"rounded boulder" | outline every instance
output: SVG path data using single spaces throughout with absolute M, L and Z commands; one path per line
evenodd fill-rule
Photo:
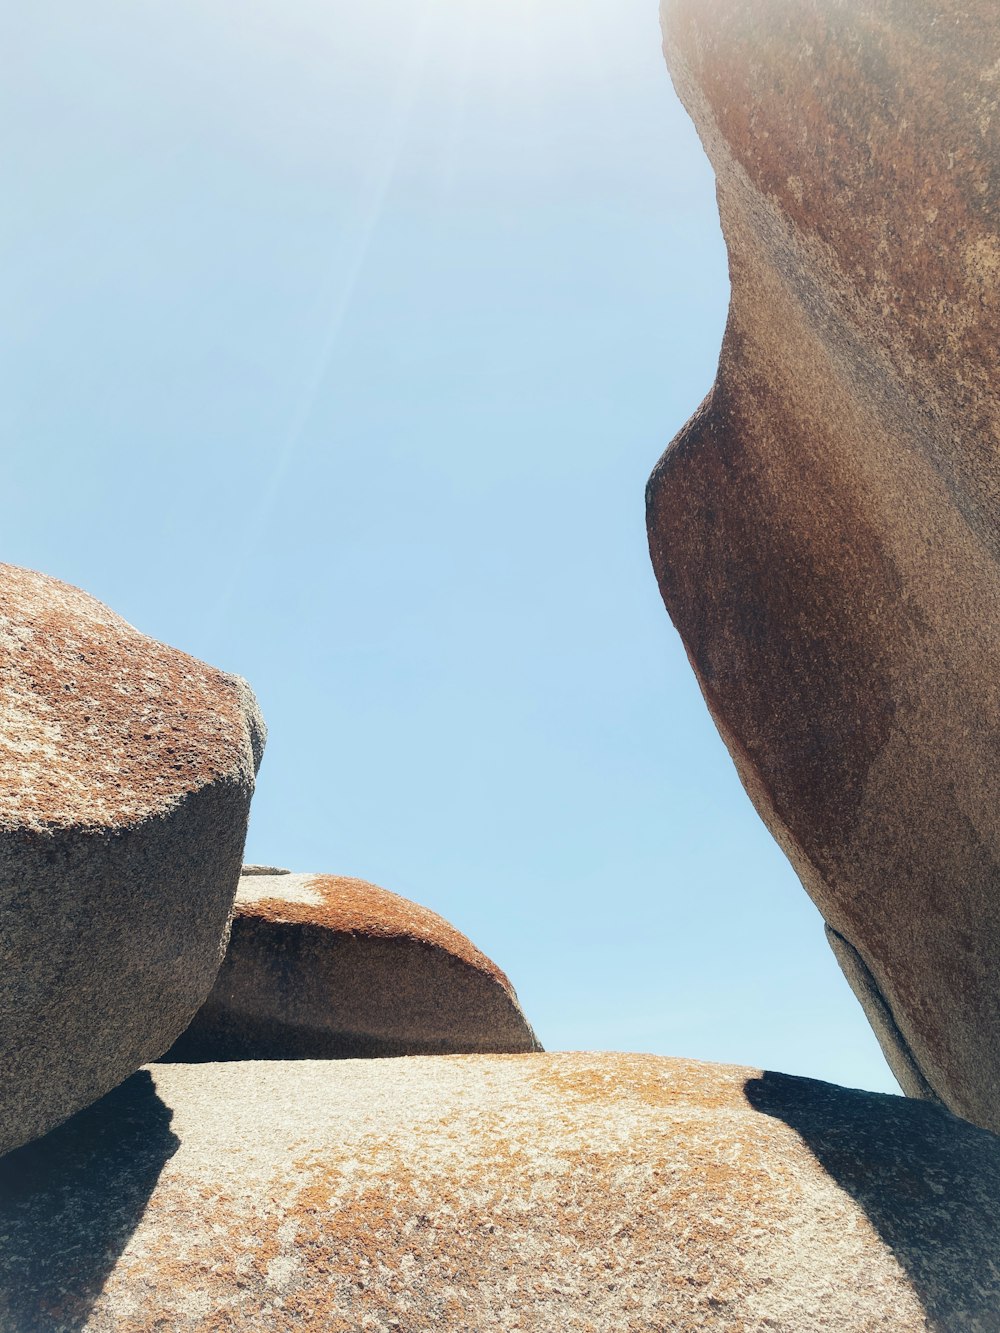
M 237 893 L 228 952 L 211 994 L 189 1028 L 166 1058 L 173 1060 L 340 1058 L 429 1054 L 526 1052 L 540 1049 L 507 976 L 459 931 L 431 910 L 361 879 L 329 875 L 276 872 L 270 867 L 246 867 Z
M 88 594 L 39 573 L 0 564 L 0 1041 L 0 1154 L 41 1135 L 161 1054 L 184 1029 L 210 989 L 225 949 L 227 922 L 239 876 L 250 801 L 265 730 L 248 685 L 140 633 Z

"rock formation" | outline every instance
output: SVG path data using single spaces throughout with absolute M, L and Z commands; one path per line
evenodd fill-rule
M 61 1328 L 116 1333 L 162 1328 L 178 1333 L 216 1333 L 223 1329 L 349 1333 L 359 1329 L 562 1332 L 566 1330 L 781 1330 L 792 1333 L 994 1329 L 1000 1305 L 999 1140 L 926 1104 L 748 1070 L 647 1056 L 562 1054 L 365 1061 L 160 1065 L 143 1072 L 49 1137 L 0 1161 L 0 1329 L 33 1333 Z
M 430 910 L 362 880 L 324 875 L 292 874 L 267 867 L 246 867 L 237 894 L 228 951 L 209 999 L 166 1058 L 180 1060 L 278 1059 L 533 1051 L 539 1047 L 507 977 L 462 934 Z
M 1000 1130 L 1000 576 L 1000 469 L 997 464 L 1000 368 L 1000 32 L 995 5 L 984 0 L 668 0 L 664 7 L 665 48 L 674 80 L 713 162 L 731 270 L 732 302 L 715 387 L 654 470 L 648 492 L 650 546 L 660 588 L 742 780 L 830 926 L 832 941 L 904 1087 L 987 1127 Z
M 239 876 L 248 809 L 265 730 L 247 685 L 144 636 L 83 592 L 40 574 L 0 565 L 0 939 L 0 1153 L 39 1135 L 100 1096 L 169 1046 L 209 992 L 224 950 L 227 920 Z

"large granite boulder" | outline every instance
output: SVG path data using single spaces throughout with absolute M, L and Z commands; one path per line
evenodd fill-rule
M 930 1105 L 756 1071 L 644 1056 L 577 1054 L 154 1066 L 49 1136 L 0 1162 L 0 1327 L 7 1333 L 260 1330 L 264 1332 L 445 1329 L 507 1332 L 744 1330 L 748 1333 L 896 1333 L 926 1329 L 987 1333 L 1000 1327 L 1000 1140 Z
M 540 1049 L 507 976 L 457 930 L 434 912 L 362 880 L 328 875 L 295 874 L 267 867 L 246 867 L 236 898 L 228 951 L 212 991 L 193 1022 L 165 1058 L 173 1060 L 204 1060 L 366 1057 L 422 1054 L 524 1052 Z
M 990 0 L 670 0 L 663 7 L 666 53 L 675 82 L 714 165 L 732 280 L 732 302 L 715 387 L 654 470 L 648 490 L 649 541 L 660 588 L 745 787 L 828 922 L 832 942 L 905 1090 L 934 1098 L 981 1125 L 1000 1130 L 1000 474 L 997 449 L 1000 425 L 1000 22 Z
M 186 1025 L 210 989 L 223 954 L 228 916 L 239 877 L 248 810 L 265 731 L 247 685 L 144 636 L 87 594 L 43 575 L 5 565 L 0 570 L 0 1153 L 43 1133 L 104 1093 L 167 1048 Z

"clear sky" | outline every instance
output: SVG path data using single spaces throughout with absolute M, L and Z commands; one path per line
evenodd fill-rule
M 371 879 L 443 913 L 508 971 L 546 1047 L 630 1049 L 755 1064 L 877 1089 L 896 1088 L 864 1019 L 824 942 L 820 919 L 744 795 L 661 604 L 646 555 L 642 494 L 649 469 L 712 382 L 729 293 L 710 170 L 662 65 L 655 0 L 32 0 L 0 18 L 3 209 L 4 558 L 81 585 L 146 632 L 251 680 L 271 728 L 248 840 L 247 859 Z

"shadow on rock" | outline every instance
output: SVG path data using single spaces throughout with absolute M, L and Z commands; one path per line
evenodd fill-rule
M 142 1216 L 163 1167 L 180 1143 L 170 1130 L 171 1112 L 157 1096 L 150 1074 L 141 1070 L 105 1097 L 41 1139 L 0 1158 L 0 1333 L 70 1333 L 83 1327 L 93 1303 Z
M 874 1228 L 908 1276 L 935 1328 L 1000 1328 L 1000 1139 L 927 1103 L 899 1097 L 851 1090 L 806 1079 L 768 1072 L 745 1083 L 744 1093 L 755 1110 L 781 1120 L 796 1131 L 830 1177 L 860 1205 Z M 986 1311 L 998 1321 L 981 1324 L 975 1320 Z
M 193 1024 L 156 1063 L 213 1063 L 252 1060 L 313 1060 L 393 1058 L 426 1055 L 472 1054 L 495 1053 L 483 1048 L 485 1043 L 447 1038 L 422 1040 L 408 1036 L 396 1038 L 363 1032 L 338 1031 L 327 1028 L 310 1028 L 300 1023 L 287 1023 L 257 1015 L 245 1028 L 223 1014 L 206 1021 Z

